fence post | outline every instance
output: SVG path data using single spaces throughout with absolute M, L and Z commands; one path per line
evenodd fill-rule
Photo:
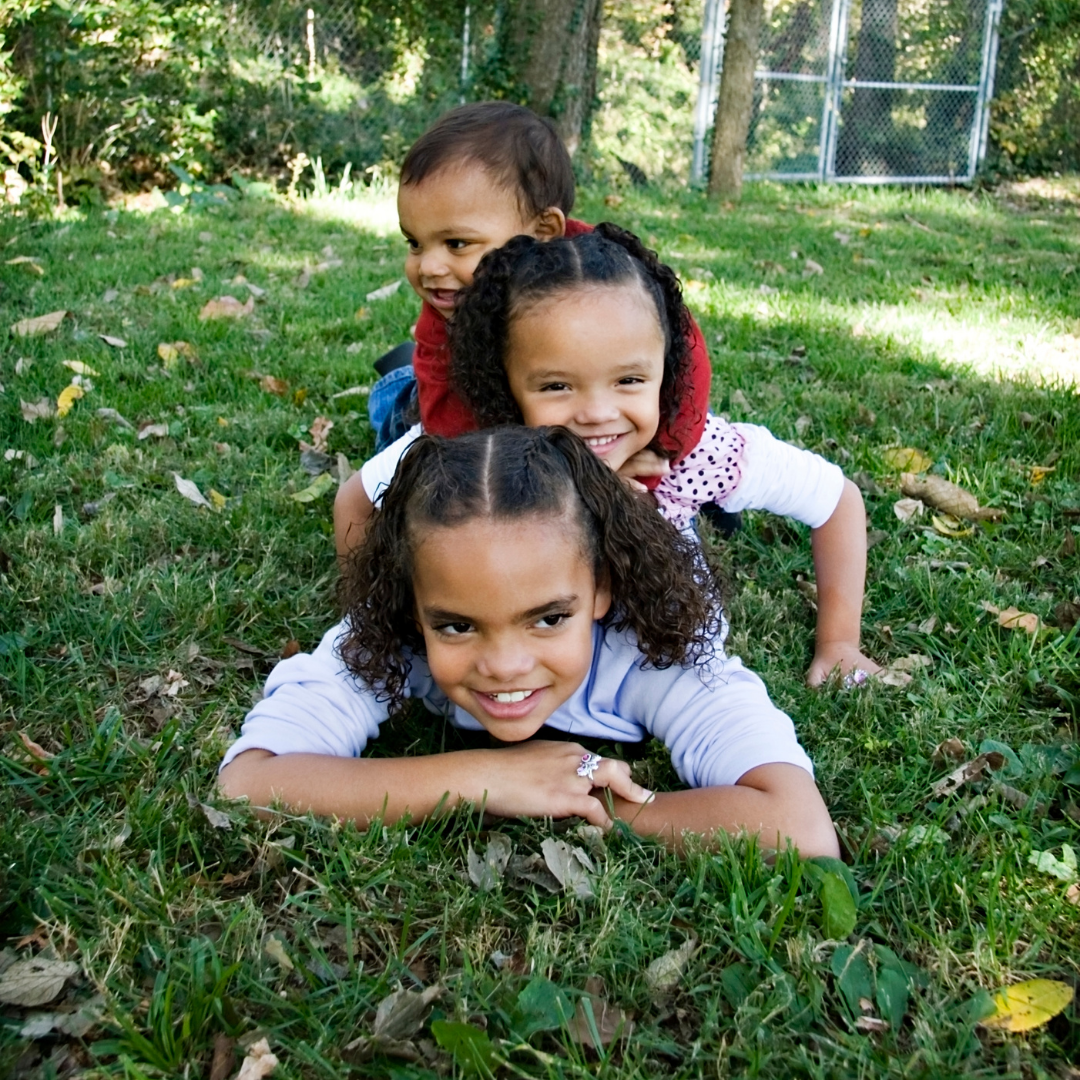
M 985 155 L 988 138 L 990 104 L 993 94 L 994 79 L 998 46 L 999 25 L 1003 7 L 1003 0 L 988 0 L 984 29 L 982 62 L 974 115 L 969 158 L 969 179 L 974 179 L 977 170 Z
M 466 3 L 464 11 L 464 22 L 462 34 L 462 47 L 460 71 L 460 88 L 461 92 L 460 101 L 464 103 L 466 90 L 468 85 L 469 69 L 470 23 L 470 4 Z
M 850 9 L 850 0 L 833 0 L 829 40 L 825 90 L 819 149 L 818 174 L 820 180 L 832 180 L 835 176 L 835 159 L 842 90 L 846 65 L 846 55 Z
M 693 150 L 691 169 L 691 185 L 699 185 L 704 182 L 706 156 L 705 137 L 713 121 L 715 112 L 724 28 L 724 0 L 706 0 L 705 4 L 699 62 L 699 85 L 694 117 Z

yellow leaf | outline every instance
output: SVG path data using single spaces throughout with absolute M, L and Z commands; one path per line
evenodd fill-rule
M 1029 467 L 1029 474 L 1030 483 L 1034 486 L 1041 484 L 1045 479 L 1048 474 L 1054 472 L 1056 467 L 1049 466 L 1033 465 Z
M 85 393 L 83 387 L 72 384 L 64 388 L 59 395 L 57 401 L 57 415 L 62 418 L 69 413 L 75 401 L 84 397 Z
M 199 279 L 191 277 L 183 277 L 175 279 L 171 284 L 172 289 L 181 289 L 188 288 L 197 284 Z
M 981 1021 L 984 1027 L 998 1028 L 1013 1032 L 1024 1032 L 1043 1025 L 1064 1010 L 1073 999 L 1074 989 L 1068 984 L 1057 980 L 1035 979 L 1015 984 L 1000 991 L 994 997 L 995 1012 L 988 1018 Z
M 920 473 L 925 471 L 933 464 L 933 460 L 916 448 L 906 447 L 892 447 L 882 452 L 882 459 L 885 465 L 900 472 Z
M 67 314 L 66 310 L 52 312 L 38 317 L 21 320 L 12 325 L 11 329 L 14 334 L 21 337 L 33 336 L 50 332 L 58 328 Z
M 32 272 L 40 276 L 44 275 L 45 271 L 39 264 L 39 259 L 36 257 L 21 255 L 5 261 L 7 265 L 24 265 Z
M 209 499 L 214 508 L 220 510 L 226 505 L 227 501 L 226 497 L 211 487 L 208 492 Z
M 68 360 L 63 362 L 63 366 L 80 375 L 85 376 L 100 377 L 100 373 L 89 365 L 79 360 Z
M 932 524 L 934 531 L 941 535 L 952 538 L 958 538 L 972 535 L 974 531 L 972 527 L 966 526 L 957 518 L 949 514 L 932 515 Z
M 997 621 L 1003 628 L 1023 630 L 1029 634 L 1034 635 L 1038 633 L 1041 624 L 1038 616 L 1033 613 L 1022 612 L 1015 607 L 1009 607 L 999 612 Z
M 233 319 L 242 318 L 254 312 L 254 298 L 250 296 L 246 304 L 242 304 L 229 294 L 209 300 L 200 311 L 199 316 L 200 321 L 205 321 L 213 319 Z

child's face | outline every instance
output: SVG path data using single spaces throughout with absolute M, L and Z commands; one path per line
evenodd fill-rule
M 457 293 L 472 282 L 477 264 L 486 252 L 500 247 L 514 236 L 526 234 L 545 239 L 561 234 L 565 220 L 560 212 L 548 210 L 534 218 L 525 217 L 513 190 L 495 181 L 484 167 L 471 161 L 445 168 L 416 184 L 399 185 L 398 198 L 399 223 L 408 245 L 405 267 L 406 277 L 419 296 L 430 303 L 444 318 L 451 318 Z
M 562 515 L 542 517 L 533 515 L 509 522 L 477 518 L 458 526 L 429 528 L 421 535 L 415 555 L 413 583 L 418 623 L 424 636 L 428 663 L 436 684 L 455 703 L 478 720 L 497 739 L 511 743 L 529 738 L 581 686 L 591 665 L 593 622 L 608 612 L 611 592 L 597 584 L 583 553 L 579 528 Z
M 579 435 L 614 471 L 654 439 L 659 426 L 665 343 L 653 300 L 637 284 L 618 286 L 599 286 L 556 295 L 526 310 L 511 321 L 506 362 L 509 387 L 527 426 L 562 425 Z

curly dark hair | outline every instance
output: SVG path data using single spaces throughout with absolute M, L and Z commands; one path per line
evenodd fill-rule
M 344 569 L 342 593 L 349 628 L 340 650 L 347 667 L 396 711 L 404 701 L 412 655 L 425 655 L 424 640 L 415 618 L 413 575 L 415 553 L 425 529 L 454 527 L 478 517 L 513 522 L 529 515 L 569 517 L 577 527 L 596 580 L 609 583 L 613 602 L 603 624 L 633 634 L 646 662 L 658 668 L 704 662 L 720 629 L 720 589 L 695 544 L 629 491 L 622 481 L 575 435 L 562 427 L 529 428 L 516 425 L 474 432 L 451 439 L 422 434 L 405 453 L 361 544 Z
M 505 366 L 512 321 L 540 301 L 588 285 L 614 286 L 637 283 L 653 299 L 666 346 L 660 392 L 660 425 L 649 447 L 666 457 L 679 442 L 674 427 L 680 404 L 686 396 L 690 354 L 687 340 L 692 324 L 677 275 L 633 234 L 611 223 L 601 223 L 590 233 L 542 242 L 523 235 L 512 239 L 500 249 L 487 253 L 478 265 L 472 285 L 460 292 L 448 327 L 451 356 L 450 375 L 453 387 L 472 410 L 480 427 L 522 422 L 521 412 L 511 393 Z

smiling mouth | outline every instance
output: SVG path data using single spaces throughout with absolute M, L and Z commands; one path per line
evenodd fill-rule
M 447 307 L 453 307 L 455 303 L 457 290 L 439 289 L 429 289 L 427 291 L 431 303 L 436 306 Z
M 474 690 L 473 694 L 486 714 L 493 719 L 519 719 L 528 715 L 534 708 L 545 688 L 490 692 Z
M 583 441 L 595 452 L 602 453 L 625 435 L 626 433 L 608 435 L 591 437 L 583 437 Z

